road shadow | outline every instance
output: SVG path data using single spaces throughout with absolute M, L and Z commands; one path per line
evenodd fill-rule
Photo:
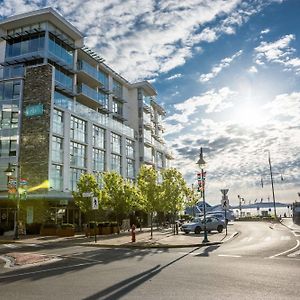
M 207 247 L 206 247 L 202 253 L 195 255 L 196 256 L 205 257 L 209 257 L 211 252 L 212 252 L 218 249 L 220 245 L 212 245 Z
M 113 300 L 120 299 L 131 291 L 138 287 L 140 285 L 152 278 L 162 271 L 164 269 L 177 262 L 190 254 L 200 248 L 196 248 L 163 266 L 158 265 L 148 270 L 138 274 L 130 277 L 98 292 L 94 294 L 82 299 L 85 300 L 95 300 L 99 299 L 106 300 Z

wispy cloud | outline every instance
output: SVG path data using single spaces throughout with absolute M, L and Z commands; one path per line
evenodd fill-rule
M 261 42 L 259 46 L 255 48 L 255 62 L 259 65 L 265 65 L 267 62 L 281 64 L 285 70 L 294 71 L 300 75 L 300 57 L 294 57 L 296 50 L 290 44 L 297 39 L 294 34 L 290 34 L 284 36 L 277 40 L 273 42 Z
M 183 77 L 182 76 L 182 74 L 178 73 L 176 74 L 175 74 L 165 79 L 168 80 L 173 80 L 179 78 Z
M 257 73 L 258 71 L 256 67 L 255 66 L 251 66 L 248 70 L 249 73 Z
M 201 74 L 199 81 L 203 83 L 208 81 L 212 79 L 218 75 L 223 69 L 229 67 L 233 60 L 234 60 L 241 55 L 243 51 L 241 50 L 240 50 L 230 57 L 227 57 L 221 60 L 220 63 L 219 63 L 214 66 L 213 67 L 210 73 L 205 74 Z
M 261 35 L 266 34 L 270 32 L 270 29 L 268 28 L 265 29 L 260 32 Z

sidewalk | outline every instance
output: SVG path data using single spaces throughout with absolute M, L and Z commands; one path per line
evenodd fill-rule
M 191 234 L 185 234 L 179 231 L 178 235 L 174 235 L 171 228 L 159 230 L 155 228 L 153 231 L 153 236 L 151 239 L 150 228 L 144 228 L 141 232 L 138 228 L 136 231 L 136 242 L 131 242 L 131 232 L 121 232 L 120 234 L 104 235 L 97 235 L 97 242 L 93 236 L 87 238 L 82 234 L 71 237 L 61 237 L 25 236 L 20 236 L 20 240 L 13 240 L 13 237 L 4 237 L 0 238 L 0 244 L 9 244 L 13 243 L 22 244 L 45 244 L 62 242 L 79 245 L 102 247 L 111 247 L 158 248 L 187 247 L 199 247 L 205 245 L 209 245 L 220 244 L 233 237 L 234 234 L 238 234 L 234 230 L 234 225 L 229 222 L 227 237 L 224 229 L 223 233 L 212 232 L 208 234 L 209 243 L 202 243 L 203 239 L 203 231 L 199 234 L 189 233 Z
M 292 230 L 300 233 L 300 225 L 298 225 L 294 223 L 293 222 L 292 218 L 282 218 L 281 220 L 281 224 L 285 226 L 286 227 L 287 227 Z

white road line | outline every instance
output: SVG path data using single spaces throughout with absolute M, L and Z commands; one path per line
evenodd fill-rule
M 241 240 L 241 241 L 245 242 L 249 242 L 254 238 L 250 236 L 251 237 L 246 237 Z
M 220 254 L 217 256 L 222 257 L 229 257 L 238 258 L 242 256 L 237 255 L 232 255 Z
M 12 248 L 16 248 L 19 246 L 15 244 L 4 244 L 5 247 Z
M 271 240 L 272 238 L 269 236 L 265 238 L 264 241 L 266 241 L 266 242 Z
M 300 250 L 297 251 L 292 253 L 287 256 L 289 257 L 294 257 L 299 256 L 300 258 Z
M 295 246 L 292 248 L 283 252 L 277 254 L 269 257 L 270 258 L 274 258 L 278 256 L 283 255 L 296 249 L 297 249 L 300 243 L 298 239 L 297 242 L 296 246 Z

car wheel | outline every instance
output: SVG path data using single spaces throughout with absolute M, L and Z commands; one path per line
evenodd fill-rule
M 220 234 L 223 230 L 223 226 L 222 225 L 218 225 L 217 230 Z
M 195 228 L 195 234 L 199 234 L 201 230 L 201 228 L 199 226 Z
M 189 234 L 189 232 L 185 231 L 185 234 Z

